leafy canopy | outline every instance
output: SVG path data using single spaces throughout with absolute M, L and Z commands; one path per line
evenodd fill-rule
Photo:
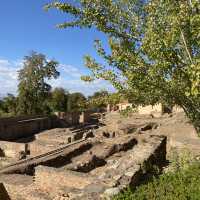
M 19 97 L 18 109 L 20 114 L 26 114 L 30 115 L 35 114 L 42 114 L 50 111 L 48 107 L 47 102 L 51 88 L 51 86 L 47 83 L 46 82 L 47 79 L 56 78 L 59 76 L 59 72 L 56 69 L 58 65 L 58 62 L 53 60 L 48 61 L 45 56 L 46 55 L 35 53 L 37 52 L 32 52 L 29 56 L 25 56 L 23 70 L 22 68 L 19 72 L 18 80 L 19 78 L 18 93 L 19 91 L 18 99 Z
M 51 96 L 49 102 L 51 110 L 55 112 L 66 112 L 67 110 L 67 105 L 69 93 L 64 89 L 62 88 L 56 88 L 51 92 Z
M 82 93 L 77 92 L 70 94 L 68 97 L 68 105 L 67 110 L 70 112 L 81 112 L 85 110 L 87 105 L 86 98 Z
M 0 101 L 0 116 L 9 116 L 16 115 L 17 113 L 17 108 L 18 98 L 13 95 L 8 93 L 7 96 L 6 96 L 1 100 Z
M 110 49 L 108 53 L 100 40 L 95 40 L 95 47 L 99 55 L 105 59 L 107 65 L 101 64 L 88 55 L 84 57 L 86 65 L 91 71 L 91 77 L 86 76 L 82 79 L 90 81 L 96 78 L 102 78 L 109 81 L 122 93 L 128 95 L 134 104 L 154 104 L 160 102 L 172 104 L 176 104 L 182 107 L 193 122 L 195 126 L 199 126 L 200 112 L 200 17 L 200 5 L 199 0 L 101 0 L 80 0 L 73 3 L 55 1 L 47 5 L 45 9 L 56 8 L 65 13 L 73 15 L 72 20 L 59 25 L 60 28 L 74 27 L 87 28 L 94 27 L 107 35 Z

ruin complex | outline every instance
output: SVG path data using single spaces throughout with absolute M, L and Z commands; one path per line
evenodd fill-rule
M 113 195 L 117 194 L 129 186 L 137 186 L 146 175 L 152 173 L 155 167 L 161 170 L 166 163 L 166 156 L 169 149 L 174 143 L 173 135 L 169 136 L 173 131 L 169 129 L 173 123 L 180 124 L 182 119 L 186 120 L 180 113 L 174 113 L 174 115 L 152 116 L 152 113 L 144 114 L 135 114 L 131 117 L 127 118 L 120 117 L 119 112 L 112 112 L 104 115 L 87 113 L 82 113 L 81 115 L 60 113 L 53 117 L 43 116 L 25 119 L 14 118 L 0 121 L 1 138 L 0 145 L 1 154 L 0 165 L 0 182 L 2 182 L 12 200 L 57 200 L 65 199 L 70 200 L 83 199 L 111 199 Z M 27 135 L 19 131 L 26 127 Z

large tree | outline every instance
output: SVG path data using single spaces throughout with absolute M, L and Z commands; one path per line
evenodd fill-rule
M 80 0 L 73 3 L 53 2 L 46 6 L 47 9 L 52 8 L 56 8 L 65 13 L 73 15 L 72 21 L 68 21 L 60 25 L 61 28 L 72 27 L 94 27 L 103 32 L 108 36 L 110 51 L 105 50 L 100 40 L 95 41 L 95 46 L 99 55 L 106 60 L 108 65 L 101 65 L 89 56 L 85 56 L 86 64 L 91 70 L 93 77 L 107 79 L 120 91 L 127 94 L 135 104 L 154 104 L 159 102 L 163 103 L 176 104 L 182 107 L 197 129 L 200 129 L 200 5 L 199 0 Z M 85 77 L 86 80 L 91 80 L 91 77 Z
M 18 108 L 20 114 L 32 115 L 35 114 L 43 114 L 48 112 L 49 110 L 47 103 L 51 87 L 46 81 L 47 80 L 52 78 L 56 78 L 59 76 L 59 72 L 56 69 L 58 65 L 58 62 L 53 60 L 47 60 L 45 56 L 46 55 L 35 53 L 37 52 L 32 52 L 29 56 L 25 56 L 24 61 L 23 67 L 24 68 L 19 71 L 19 78 L 18 76 L 19 82 L 18 89 L 19 95 L 18 97 L 19 101 Z

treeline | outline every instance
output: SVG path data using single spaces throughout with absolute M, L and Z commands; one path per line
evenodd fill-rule
M 14 95 L 10 94 L 9 94 L 1 100 L 0 101 L 0 116 L 11 116 L 27 114 L 27 115 L 38 114 L 49 114 L 55 112 L 64 112 L 81 111 L 85 109 L 86 109 L 87 100 L 85 96 L 83 94 L 79 93 L 71 93 L 71 94 L 62 88 L 54 88 L 56 89 L 50 91 L 48 95 L 43 102 L 40 103 L 41 105 L 40 109 L 36 108 L 33 107 L 33 110 L 29 110 L 32 112 L 28 113 L 24 112 L 24 106 L 22 109 L 20 101 L 20 96 L 15 97 Z
M 96 111 L 98 112 L 105 111 L 107 104 L 110 103 L 114 104 L 119 102 L 120 100 L 119 96 L 116 93 L 112 94 L 106 91 L 98 91 L 96 92 L 92 95 L 88 97 L 85 97 L 84 94 L 78 92 L 72 93 L 70 93 L 63 88 L 56 88 L 51 90 L 46 98 L 42 103 L 41 101 L 41 105 L 40 109 L 33 108 L 32 112 L 28 113 L 24 113 L 24 108 L 21 107 L 20 99 L 20 96 L 14 96 L 13 94 L 9 94 L 1 100 L 0 101 L 0 117 L 4 117 L 24 115 L 27 114 L 27 115 L 42 114 L 52 114 L 56 112 L 81 112 L 87 110 Z
M 54 79 L 58 78 L 60 74 L 57 70 L 58 62 L 54 60 L 47 60 L 45 55 L 34 52 L 32 52 L 29 56 L 25 56 L 24 59 L 23 67 L 18 73 L 18 78 L 19 82 L 18 87 L 18 95 L 9 94 L 0 101 L 0 116 L 32 115 L 43 114 L 50 114 L 56 112 L 79 112 L 83 111 L 87 109 L 100 111 L 106 108 L 106 106 L 111 100 L 114 101 L 118 95 L 114 94 L 110 94 L 106 91 L 102 91 L 96 92 L 91 96 L 87 98 L 83 94 L 78 92 L 74 93 L 70 93 L 62 88 L 58 88 L 52 89 L 51 85 L 48 84 L 47 80 Z

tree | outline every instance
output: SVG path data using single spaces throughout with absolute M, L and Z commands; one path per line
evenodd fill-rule
M 17 108 L 18 98 L 16 97 L 12 94 L 7 94 L 7 96 L 3 98 L 4 99 L 0 101 L 0 110 L 4 112 L 2 113 L 8 115 L 12 116 L 17 114 Z
M 69 93 L 64 90 L 63 88 L 56 88 L 51 92 L 50 105 L 51 109 L 55 112 L 66 112 L 67 110 L 67 105 Z
M 76 92 L 77 93 L 73 93 L 69 95 L 68 100 L 68 111 L 71 112 L 81 112 L 85 110 L 86 108 L 86 99 L 84 95 L 82 93 Z
M 29 56 L 25 56 L 23 69 L 20 70 L 18 78 L 19 80 L 18 90 L 19 94 L 19 100 L 18 109 L 20 114 L 32 115 L 35 114 L 42 114 L 50 112 L 47 102 L 51 88 L 51 86 L 47 83 L 46 82 L 47 79 L 56 78 L 59 76 L 59 72 L 56 69 L 57 65 L 58 67 L 58 62 L 53 60 L 48 61 L 45 56 L 46 55 L 35 53 L 37 52 L 32 52 Z
M 108 52 L 103 48 L 103 44 L 98 40 L 95 41 L 95 46 L 99 55 L 103 57 L 109 66 L 101 65 L 89 56 L 85 56 L 86 65 L 92 71 L 93 77 L 82 77 L 86 80 L 92 80 L 94 77 L 108 80 L 122 93 L 128 94 L 134 104 L 154 104 L 159 102 L 178 105 L 182 107 L 197 129 L 200 130 L 200 25 L 200 4 L 198 0 L 169 0 L 165 1 L 157 0 L 119 0 L 115 1 L 111 0 L 80 0 L 78 4 L 55 2 L 51 3 L 46 6 L 47 9 L 54 8 L 73 16 L 72 21 L 58 25 L 62 28 L 73 27 L 96 27 L 99 31 L 103 32 L 108 36 L 110 49 Z
M 126 100 L 126 96 L 124 96 L 121 94 L 117 92 L 115 93 L 113 93 L 109 95 L 109 99 L 108 100 L 109 104 L 114 105 L 118 104 L 123 101 Z
M 88 107 L 91 109 L 97 109 L 101 110 L 106 108 L 106 107 L 109 102 L 108 99 L 109 101 L 109 93 L 107 91 L 103 90 L 102 91 L 98 91 L 93 94 L 93 95 L 88 97 Z

